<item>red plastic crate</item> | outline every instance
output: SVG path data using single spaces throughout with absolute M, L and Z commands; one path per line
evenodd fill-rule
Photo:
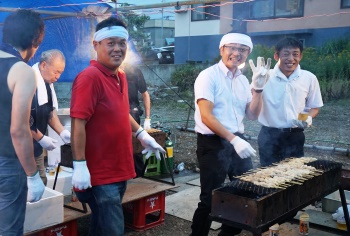
M 141 199 L 131 202 L 123 204 L 124 218 L 125 226 L 132 229 L 136 231 L 143 231 L 147 229 L 152 228 L 161 224 L 164 223 L 165 207 L 165 191 L 159 193 L 145 197 Z
M 52 226 L 51 227 L 36 233 L 28 235 L 31 236 L 55 236 L 59 235 L 66 236 L 76 236 L 78 235 L 77 226 L 77 220 L 73 220 L 68 222 Z

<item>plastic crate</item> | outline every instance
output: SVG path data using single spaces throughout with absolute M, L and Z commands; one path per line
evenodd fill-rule
M 164 223 L 165 207 L 165 191 L 159 193 L 151 195 L 135 201 L 123 204 L 124 218 L 125 226 L 132 229 L 136 231 L 143 231 L 149 229 Z
M 154 154 L 153 154 L 149 157 L 147 167 L 145 171 L 144 176 L 151 176 L 160 175 L 161 171 L 160 161 L 158 160 Z M 145 164 L 146 163 L 146 159 L 144 154 L 143 156 L 143 160 Z
M 32 234 L 27 234 L 25 235 L 32 236 L 55 236 L 59 235 L 66 236 L 74 236 L 78 235 L 77 224 L 77 220 L 73 220 L 71 221 L 55 225 L 51 227 L 36 233 Z

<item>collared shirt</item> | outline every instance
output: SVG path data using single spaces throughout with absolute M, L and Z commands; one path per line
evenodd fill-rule
M 237 132 L 244 133 L 243 117 L 244 118 L 247 105 L 251 102 L 252 96 L 248 80 L 241 72 L 238 68 L 234 75 L 228 69 L 221 60 L 220 62 L 202 71 L 197 78 L 194 85 L 195 95 L 195 131 L 202 134 L 214 134 L 202 121 L 197 103 L 198 99 L 206 99 L 214 104 L 213 110 L 213 114 L 227 130 L 233 133 Z
M 308 71 L 300 69 L 300 64 L 293 73 L 288 78 L 280 71 L 278 62 L 272 71 L 270 71 L 270 77 L 264 88 L 263 95 L 263 104 L 261 112 L 258 119 L 260 123 L 264 126 L 278 128 L 289 128 L 293 127 L 292 122 L 293 119 L 298 119 L 298 114 L 303 111 L 305 107 L 310 108 L 318 108 L 323 106 L 319 83 L 315 75 Z
M 132 134 L 129 116 L 129 103 L 126 77 L 123 71 L 118 70 L 116 75 L 97 61 L 92 60 L 89 67 L 85 69 L 75 78 L 72 88 L 72 96 L 70 110 L 70 117 L 75 118 L 82 119 L 87 121 L 85 128 L 86 136 L 85 157 L 90 173 L 92 186 L 104 185 L 128 180 L 136 176 L 134 166 L 132 147 Z

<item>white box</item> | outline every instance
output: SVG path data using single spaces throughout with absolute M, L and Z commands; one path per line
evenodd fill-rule
M 57 224 L 62 223 L 64 219 L 63 208 L 63 194 L 51 189 L 46 187 L 43 195 L 41 200 L 37 202 L 33 203 L 27 203 L 24 226 L 24 233 L 48 227 Z
M 72 191 L 72 169 L 71 168 L 65 168 L 65 170 L 61 170 L 58 174 L 57 180 L 56 182 L 55 191 L 57 191 L 61 193 L 66 196 L 67 195 L 71 195 Z M 47 187 L 50 187 L 48 188 L 53 189 L 54 182 L 56 174 L 56 172 L 53 176 L 48 173 L 46 173 L 47 179 Z M 68 169 L 70 169 L 71 171 L 68 171 Z M 62 166 L 61 169 L 63 168 Z
M 332 214 L 335 213 L 337 209 L 341 206 L 342 206 L 340 195 L 339 191 L 338 190 L 326 196 L 321 200 L 322 204 L 322 210 L 323 212 L 332 213 Z M 350 191 L 344 190 L 345 197 L 348 205 L 349 203 L 350 205 Z

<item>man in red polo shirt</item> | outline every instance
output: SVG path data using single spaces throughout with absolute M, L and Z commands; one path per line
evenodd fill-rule
M 127 180 L 135 177 L 132 144 L 132 130 L 145 148 L 143 153 L 147 153 L 146 159 L 154 152 L 159 160 L 161 153 L 165 153 L 162 147 L 144 130 L 137 123 L 129 114 L 129 106 L 127 80 L 124 72 L 118 69 L 126 56 L 128 34 L 125 24 L 118 19 L 111 17 L 97 24 L 93 42 L 94 49 L 97 53 L 97 60 L 92 60 L 89 66 L 78 75 L 73 83 L 70 113 L 72 120 L 72 132 L 71 139 L 72 143 L 74 172 L 72 178 L 72 182 L 79 200 L 88 203 L 92 211 L 89 235 L 124 235 L 124 221 L 122 207 L 122 199 L 126 189 Z

